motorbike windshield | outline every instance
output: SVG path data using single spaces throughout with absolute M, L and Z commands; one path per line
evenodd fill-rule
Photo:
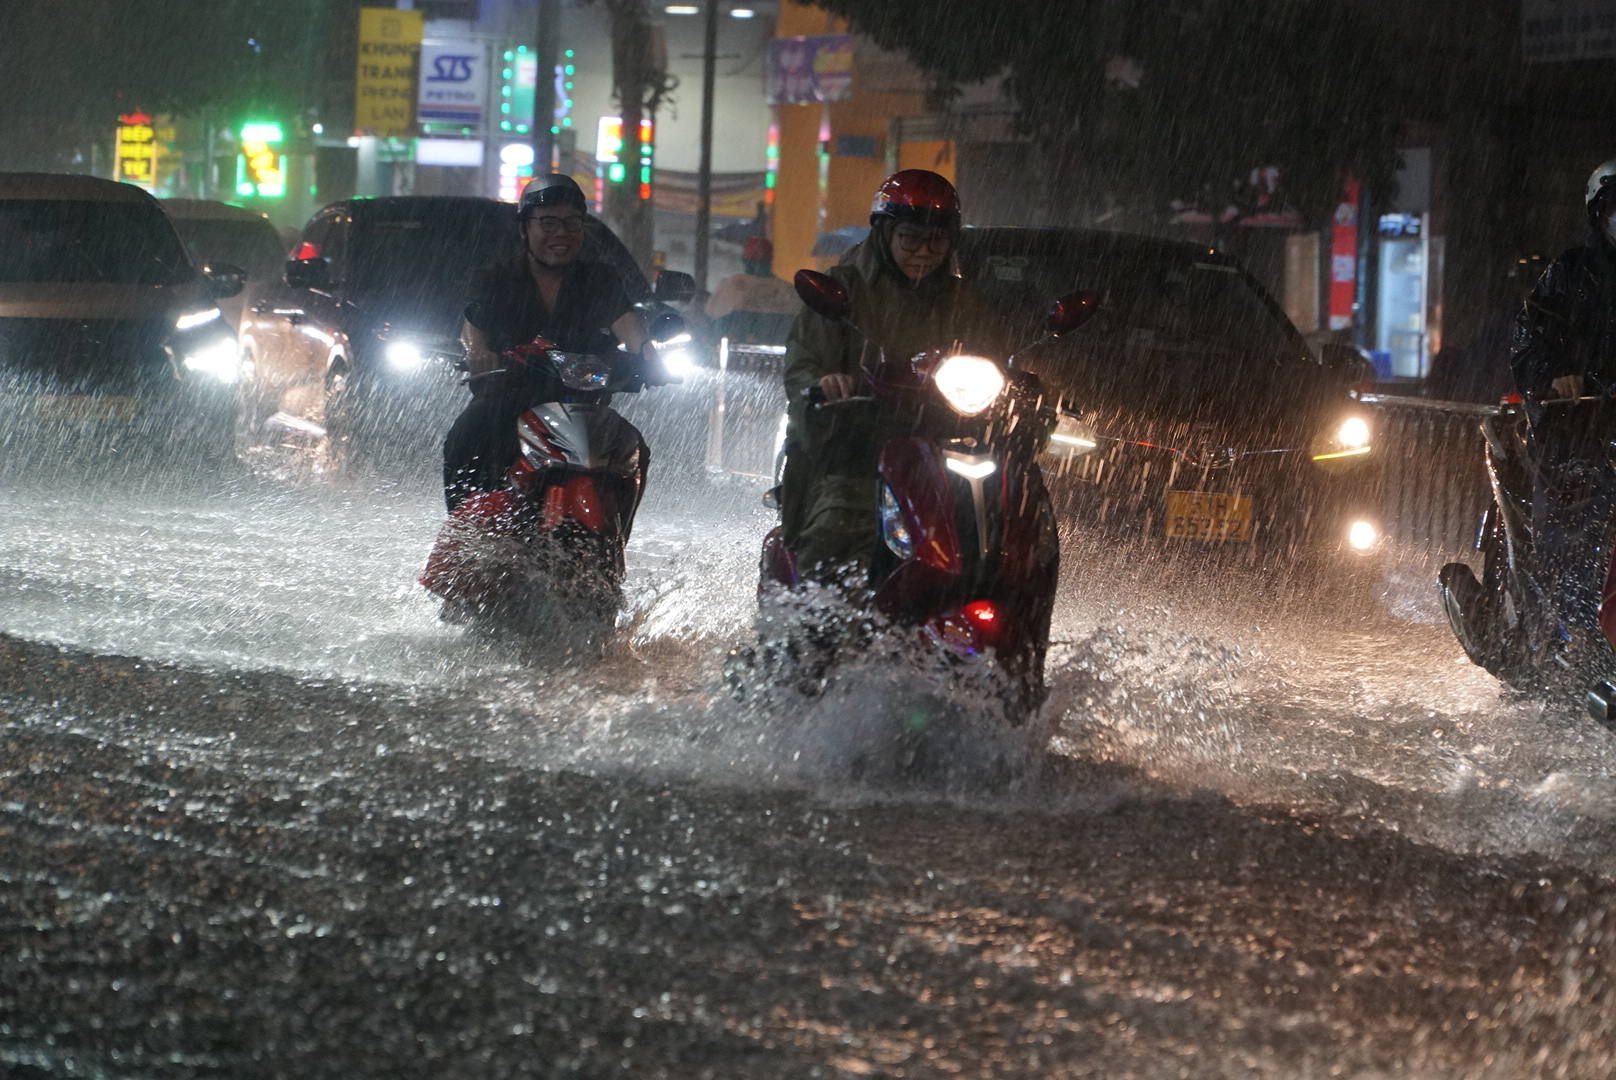
M 136 285 L 175 285 L 192 279 L 195 270 L 162 210 L 146 203 L 78 200 L 0 200 L 0 283 Z
M 609 385 L 613 371 L 611 363 L 600 357 L 589 354 L 569 353 L 553 351 L 548 354 L 555 366 L 563 385 L 570 389 L 580 391 L 594 391 L 605 390 Z

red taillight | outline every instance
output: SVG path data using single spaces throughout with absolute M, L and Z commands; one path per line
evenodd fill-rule
M 303 241 L 294 251 L 291 258 L 297 261 L 301 261 L 319 258 L 321 254 L 319 247 L 311 242 Z
M 961 610 L 961 614 L 965 616 L 977 630 L 986 637 L 991 637 L 1001 630 L 1004 622 L 1004 614 L 995 602 L 980 599 L 966 605 Z
M 1518 405 L 1524 403 L 1524 399 L 1520 393 L 1511 393 L 1504 396 L 1501 403 L 1507 405 Z

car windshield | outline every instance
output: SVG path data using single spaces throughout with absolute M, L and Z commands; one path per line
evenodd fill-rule
M 34 283 L 161 285 L 181 283 L 195 274 L 191 263 L 160 208 L 137 202 L 54 200 L 0 200 L 0 283 Z
M 197 264 L 230 264 L 247 271 L 249 277 L 260 278 L 274 275 L 284 255 L 279 238 L 273 226 L 266 221 L 172 218 L 174 227 Z
M 1058 235 L 1031 233 L 1007 243 L 961 245 L 967 273 L 1015 327 L 1033 337 L 1052 299 L 1078 289 L 1096 291 L 1101 297 L 1100 315 L 1082 333 L 1128 352 L 1220 353 L 1260 359 L 1264 365 L 1305 356 L 1305 347 L 1284 317 L 1239 267 L 1185 245 L 1113 243 L 1103 236 L 1076 242 Z
M 514 214 L 509 206 L 468 199 L 463 202 L 433 202 L 422 205 L 379 205 L 356 212 L 353 230 L 353 286 L 356 292 L 372 295 L 430 298 L 447 297 L 460 301 L 474 272 L 516 250 Z

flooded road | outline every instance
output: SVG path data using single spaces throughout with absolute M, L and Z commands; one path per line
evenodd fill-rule
M 633 622 L 603 659 L 546 656 L 443 626 L 414 580 L 441 516 L 431 491 L 407 484 L 335 492 L 236 480 L 201 491 L 49 492 L 13 481 L 0 502 L 0 1059 L 15 1076 L 1034 1076 L 1513 1077 L 1609 1075 L 1616 768 L 1608 733 L 1513 696 L 1463 661 L 1423 591 L 1424 568 L 1393 568 L 1374 583 L 1312 595 L 1260 579 L 1207 576 L 1069 536 L 1048 706 L 1025 732 L 979 731 L 997 766 L 934 786 L 851 780 L 850 766 L 928 679 L 885 656 L 846 668 L 823 697 L 738 706 L 722 687 L 722 653 L 749 633 L 756 543 L 769 522 L 750 487 L 652 491 L 630 552 Z

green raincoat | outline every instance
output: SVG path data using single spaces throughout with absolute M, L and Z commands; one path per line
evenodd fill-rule
M 976 290 L 947 264 L 916 284 L 897 268 L 889 251 L 890 223 L 881 222 L 828 273 L 847 289 L 852 303 L 850 321 L 876 344 L 872 344 L 845 322 L 833 322 L 805 309 L 797 317 L 787 341 L 784 378 L 790 413 L 786 468 L 780 496 L 784 534 L 804 573 L 832 580 L 847 566 L 867 558 L 875 538 L 877 459 L 880 437 L 868 410 L 810 410 L 801 395 L 827 374 L 845 373 L 860 377 L 861 367 L 873 369 L 883 353 L 890 359 L 907 358 L 934 348 L 966 347 L 1004 357 L 1008 334 L 1002 322 Z

